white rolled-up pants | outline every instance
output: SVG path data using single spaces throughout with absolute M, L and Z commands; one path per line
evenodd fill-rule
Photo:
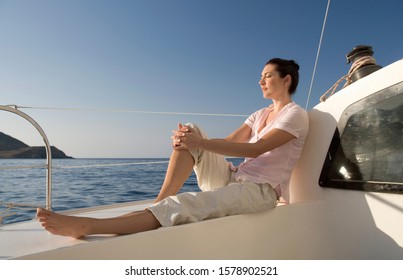
M 168 197 L 159 202 L 147 207 L 164 227 L 195 222 L 215 218 L 233 215 L 255 213 L 273 208 L 277 205 L 278 201 L 277 195 L 274 189 L 268 184 L 258 184 L 248 181 L 235 181 L 234 174 L 228 163 L 222 155 L 200 150 L 189 150 L 195 161 L 194 169 L 201 192 L 187 192 Z M 193 124 L 192 126 L 199 131 L 203 138 L 207 138 L 206 134 Z

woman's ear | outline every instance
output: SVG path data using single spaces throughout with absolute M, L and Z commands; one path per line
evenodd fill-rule
M 292 79 L 290 75 L 289 74 L 285 76 L 284 79 L 284 86 L 290 86 L 291 84 L 291 79 Z

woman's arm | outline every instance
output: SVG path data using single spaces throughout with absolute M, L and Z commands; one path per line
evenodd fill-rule
M 229 156 L 244 157 L 248 157 L 255 158 L 266 152 L 274 149 L 292 140 L 294 136 L 286 131 L 279 129 L 273 129 L 271 130 L 255 143 L 245 143 L 245 137 L 247 129 L 242 125 L 239 129 L 229 136 L 229 139 L 235 139 L 236 142 L 228 140 L 224 141 L 220 139 L 203 139 L 198 134 L 191 131 L 179 133 L 180 134 L 173 137 L 176 144 L 176 149 L 200 149 L 210 151 L 212 152 Z M 238 142 L 239 140 L 243 141 Z
M 241 143 L 246 143 L 250 140 L 252 130 L 251 129 L 248 125 L 244 124 L 242 124 L 239 128 L 234 131 L 225 138 L 223 139 L 212 139 L 215 141 L 225 141 Z M 173 141 L 173 147 L 175 148 L 179 147 L 178 140 L 188 132 L 193 133 L 197 133 L 193 128 L 179 123 L 178 125 L 178 129 L 173 131 L 172 130 L 173 136 L 171 137 Z
M 240 143 L 247 143 L 249 140 L 251 136 L 252 131 L 250 127 L 244 123 L 240 127 L 230 134 L 224 139 L 226 141 Z

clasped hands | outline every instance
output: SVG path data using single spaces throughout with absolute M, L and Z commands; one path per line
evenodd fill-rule
M 197 130 L 190 126 L 184 125 L 180 124 L 179 122 L 177 130 L 173 130 L 172 133 L 173 134 L 171 138 L 172 140 L 172 144 L 173 148 L 177 150 L 190 149 L 194 149 L 199 148 L 200 143 L 202 139 Z

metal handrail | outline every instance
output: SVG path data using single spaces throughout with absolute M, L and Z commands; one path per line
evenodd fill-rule
M 52 202 L 52 162 L 51 147 L 49 143 L 48 139 L 44 131 L 36 121 L 26 114 L 18 109 L 17 105 L 12 105 L 4 106 L 0 105 L 0 110 L 10 112 L 15 114 L 25 119 L 31 123 L 35 127 L 42 137 L 45 143 L 46 154 L 47 160 L 47 164 L 44 166 L 47 167 L 46 180 L 46 209 L 51 210 Z

